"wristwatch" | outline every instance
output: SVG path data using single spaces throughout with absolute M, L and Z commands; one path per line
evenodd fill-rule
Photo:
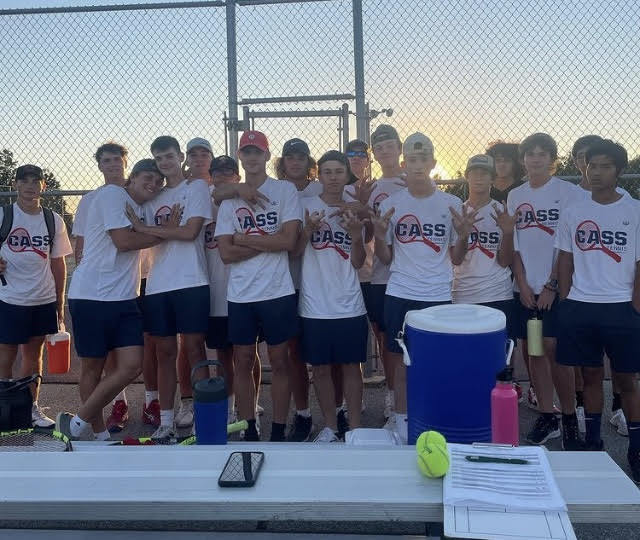
M 558 280 L 556 279 L 550 279 L 543 287 L 553 292 L 557 292 L 558 288 Z

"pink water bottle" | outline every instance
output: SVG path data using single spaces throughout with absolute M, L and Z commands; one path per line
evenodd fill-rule
M 519 439 L 518 396 L 513 384 L 513 370 L 509 365 L 496 376 L 496 385 L 491 392 L 491 410 L 492 442 L 502 444 L 518 445 Z

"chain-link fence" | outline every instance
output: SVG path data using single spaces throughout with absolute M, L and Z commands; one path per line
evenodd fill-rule
M 275 158 L 286 139 L 296 136 L 306 139 L 315 155 L 336 147 L 384 121 L 395 125 L 402 137 L 420 129 L 435 142 L 440 178 L 457 178 L 468 156 L 483 151 L 489 141 L 500 139 L 516 141 L 535 131 L 546 131 L 556 138 L 563 158 L 559 168 L 564 175 L 577 173 L 566 157 L 575 138 L 593 132 L 625 144 L 632 162 L 629 172 L 640 173 L 637 89 L 640 85 L 640 3 L 634 0 L 512 2 L 499 0 L 458 2 L 403 0 L 336 0 L 291 2 L 282 0 L 225 1 L 77 8 L 0 11 L 1 88 L 0 150 L 5 150 L 0 166 L 0 188 L 9 186 L 12 162 L 35 162 L 47 168 L 54 177 L 49 186 L 63 190 L 91 190 L 103 182 L 92 156 L 96 147 L 110 138 L 128 145 L 132 162 L 146 156 L 152 138 L 169 132 L 184 143 L 195 135 L 209 138 L 217 154 L 234 145 L 231 131 L 251 125 L 269 134 Z M 66 213 L 74 213 L 78 196 L 66 197 Z M 364 77 L 357 67 L 359 57 L 364 61 Z M 358 40 L 360 8 L 362 41 Z

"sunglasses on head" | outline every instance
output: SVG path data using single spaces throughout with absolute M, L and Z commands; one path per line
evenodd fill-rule
M 368 157 L 368 153 L 364 151 L 349 151 L 345 154 L 350 158 L 358 157 L 362 158 L 366 158 Z

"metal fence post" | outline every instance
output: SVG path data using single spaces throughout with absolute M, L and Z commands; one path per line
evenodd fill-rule
M 228 153 L 232 156 L 236 155 L 238 143 L 238 117 L 237 106 L 238 98 L 237 91 L 237 62 L 236 39 L 236 0 L 227 0 L 226 7 L 227 59 L 228 87 L 228 100 L 229 118 L 228 122 L 229 138 L 229 144 Z
M 352 0 L 353 24 L 354 58 L 355 93 L 356 99 L 356 128 L 357 138 L 364 140 L 368 140 L 368 135 L 366 127 L 367 123 L 365 108 L 365 95 L 364 62 L 363 29 L 362 0 Z

